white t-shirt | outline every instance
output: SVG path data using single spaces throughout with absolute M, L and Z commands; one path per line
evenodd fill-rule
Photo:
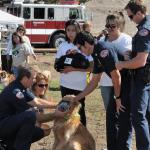
M 65 74 L 63 73 L 60 74 L 60 85 L 67 88 L 75 90 L 77 90 L 81 91 L 85 89 L 87 83 L 86 78 L 86 72 L 77 71 L 73 71 Z M 59 47 L 56 55 L 56 59 L 60 58 L 61 56 L 66 55 L 66 52 L 70 49 L 74 49 L 78 51 L 79 53 L 82 51 L 78 50 L 78 49 L 73 43 L 69 43 L 66 41 L 62 43 Z M 86 56 L 86 57 L 89 61 L 90 62 L 94 61 L 93 60 L 92 56 Z
M 132 50 L 132 40 L 131 36 L 128 35 L 124 33 L 121 33 L 119 37 L 115 40 L 111 42 L 107 40 L 108 41 L 105 41 L 105 38 L 101 38 L 100 41 L 101 41 L 105 42 L 105 43 L 107 46 L 107 47 L 111 46 L 109 47 L 115 46 L 115 47 L 122 56 L 126 51 Z M 113 84 L 111 78 L 105 73 L 103 73 L 99 84 L 101 86 L 113 86 Z

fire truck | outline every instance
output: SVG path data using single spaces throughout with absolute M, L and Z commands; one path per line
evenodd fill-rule
M 65 34 L 64 30 L 65 22 L 70 19 L 75 19 L 82 25 L 88 18 L 86 11 L 86 9 L 84 5 L 73 5 L 47 4 L 43 4 L 17 2 L 14 2 L 8 6 L 7 9 L 8 12 L 17 16 L 25 19 L 25 25 L 27 32 L 27 36 L 30 38 L 31 44 L 45 44 L 49 46 L 50 47 L 56 48 L 59 46 L 61 42 L 65 40 Z

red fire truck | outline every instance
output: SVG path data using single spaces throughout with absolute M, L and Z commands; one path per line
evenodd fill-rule
M 69 5 L 49 4 L 41 4 L 29 3 L 15 2 L 8 6 L 7 10 L 8 12 L 25 19 L 25 26 L 27 30 L 27 34 L 29 37 L 32 44 L 46 44 L 50 47 L 58 47 L 59 44 L 63 41 L 65 37 L 64 32 L 64 26 L 66 21 L 70 19 L 75 19 L 81 24 L 83 24 L 88 18 L 86 14 L 86 10 L 85 6 L 81 5 Z

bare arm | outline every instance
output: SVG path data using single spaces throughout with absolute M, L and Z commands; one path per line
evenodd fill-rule
M 50 113 L 44 114 L 40 113 L 36 113 L 36 115 L 37 121 L 43 123 L 54 120 L 56 116 L 55 117 L 55 113 Z
M 113 83 L 115 96 L 118 97 L 120 96 L 121 86 L 121 76 L 119 70 L 114 70 L 109 74 L 111 74 L 112 82 Z
M 74 100 L 79 100 L 91 93 L 97 86 L 99 81 L 101 77 L 101 73 L 99 74 L 93 74 L 92 78 L 89 83 L 84 90 L 85 91 L 83 91 L 74 98 Z
M 67 73 L 73 71 L 87 72 L 92 72 L 93 68 L 93 62 L 90 62 L 90 66 L 86 69 L 75 68 L 70 66 L 65 67 L 63 71 L 61 72 L 63 73 Z
M 43 99 L 37 98 L 33 98 L 35 99 L 27 103 L 30 104 L 32 106 L 40 108 L 52 108 L 50 109 L 56 108 L 57 103 L 56 102 L 48 101 Z
M 55 111 L 55 112 L 48 113 L 46 114 L 40 113 L 36 113 L 36 117 L 38 122 L 44 123 L 50 121 L 60 118 L 66 119 L 64 117 L 68 115 L 68 112 L 63 112 L 56 110 Z
M 124 68 L 129 69 L 135 69 L 145 66 L 147 58 L 149 53 L 145 52 L 141 52 L 137 54 L 137 56 L 132 59 L 128 61 L 118 61 L 120 62 L 116 63 L 116 66 L 119 70 Z
M 120 98 L 121 94 L 120 96 L 121 92 L 121 76 L 119 70 L 114 70 L 110 73 L 111 75 L 112 81 L 113 83 L 115 96 L 119 98 L 116 99 L 116 109 L 119 114 L 119 111 L 123 111 L 124 112 L 125 111 L 125 107 L 121 104 L 121 96 Z

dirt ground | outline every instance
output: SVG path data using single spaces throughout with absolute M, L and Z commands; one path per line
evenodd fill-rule
M 99 88 L 97 88 L 93 93 L 88 96 L 87 95 L 86 106 L 87 126 L 87 127 L 92 134 L 96 142 L 96 150 L 101 150 L 102 148 L 106 148 L 106 135 L 105 128 L 106 130 L 105 117 L 105 112 Z M 38 55 L 38 57 L 39 61 L 37 62 L 33 61 L 32 64 L 34 66 L 38 65 L 40 69 L 50 69 L 52 74 L 52 80 L 50 84 L 50 88 L 48 94 L 49 96 L 49 94 L 57 101 L 59 101 L 61 98 L 59 88 L 59 73 L 58 73 L 53 69 L 54 59 L 54 55 L 56 54 L 50 54 L 46 55 Z M 40 141 L 33 144 L 31 150 L 51 150 L 52 148 L 53 142 L 54 140 L 53 136 L 53 132 L 51 132 L 50 136 L 49 136 L 45 138 Z M 133 142 L 133 149 L 131 150 L 135 150 L 135 142 Z M 52 122 L 48 123 L 48 124 L 52 126 L 53 124 Z

